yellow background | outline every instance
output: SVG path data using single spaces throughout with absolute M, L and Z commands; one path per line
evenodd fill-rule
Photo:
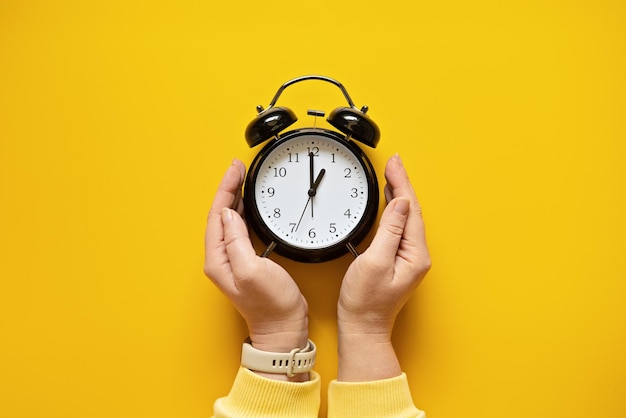
M 0 5 L 0 417 L 207 417 L 214 399 L 227 393 L 235 373 L 245 326 L 228 302 L 202 274 L 205 217 L 220 178 L 234 156 L 250 163 L 256 151 L 246 147 L 242 133 L 259 103 L 266 106 L 279 86 L 290 78 L 313 72 L 333 77 L 344 83 L 358 107 L 366 103 L 383 134 L 379 148 L 367 151 L 380 175 L 389 154 L 401 153 L 423 204 L 434 267 L 400 317 L 393 337 L 416 402 L 431 418 L 626 417 L 626 227 L 625 223 L 626 7 L 622 1 L 379 1 L 249 2 L 227 1 L 132 2 L 4 1 Z M 318 368 L 326 385 L 336 374 L 335 306 L 339 282 L 350 256 L 312 267 L 278 259 L 295 276 L 311 306 L 311 336 L 319 345 Z M 313 82 L 290 87 L 278 103 L 294 108 L 303 127 L 311 123 L 306 107 L 330 110 L 345 103 L 334 87 Z

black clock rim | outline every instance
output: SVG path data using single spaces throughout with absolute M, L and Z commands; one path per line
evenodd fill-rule
M 351 243 L 354 247 L 362 242 L 373 226 L 377 218 L 379 203 L 379 188 L 376 174 L 373 165 L 365 153 L 354 142 L 347 140 L 345 136 L 333 131 L 321 128 L 304 128 L 290 131 L 271 141 L 262 148 L 256 156 L 250 166 L 245 180 L 243 197 L 245 217 L 255 233 L 266 246 L 273 242 L 277 245 L 274 250 L 279 254 L 296 261 L 311 263 L 316 263 L 328 261 L 338 258 L 349 252 L 347 245 Z M 352 152 L 362 165 L 368 178 L 368 193 L 369 199 L 363 216 L 353 231 L 342 240 L 328 247 L 317 249 L 302 249 L 294 247 L 283 240 L 266 227 L 255 203 L 254 188 L 259 167 L 270 152 L 284 142 L 305 135 L 311 135 L 327 137 L 340 143 L 345 146 Z

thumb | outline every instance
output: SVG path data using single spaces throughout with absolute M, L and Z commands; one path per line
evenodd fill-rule
M 400 244 L 408 217 L 410 202 L 408 198 L 403 197 L 399 197 L 392 200 L 385 209 L 381 218 L 379 226 L 374 238 L 370 246 L 371 251 L 383 260 L 393 260 L 395 257 Z
M 247 276 L 247 268 L 253 268 L 254 259 L 256 254 L 249 238 L 248 232 L 242 218 L 234 210 L 227 208 L 223 208 L 221 214 L 222 221 L 224 229 L 224 240 L 229 261 L 235 277 L 243 277 Z

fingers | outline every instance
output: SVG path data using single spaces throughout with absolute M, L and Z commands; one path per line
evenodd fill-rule
M 385 188 L 385 195 L 389 202 L 394 198 L 403 197 L 409 199 L 410 203 L 410 208 L 407 223 L 405 227 L 404 236 L 408 243 L 417 248 L 422 252 L 426 250 L 426 243 L 424 225 L 422 215 L 421 207 L 418 201 L 406 170 L 400 157 L 396 154 L 388 160 L 385 170 L 385 177 L 387 181 Z
M 239 160 L 235 159 L 231 165 L 227 170 L 219 185 L 211 210 L 215 215 L 219 215 L 223 207 L 239 209 L 241 198 L 241 190 L 245 176 L 245 165 Z
M 208 217 L 206 234 L 205 238 L 207 250 L 214 248 L 220 244 L 223 238 L 223 228 L 221 218 L 221 210 L 224 208 L 235 208 L 238 212 L 242 211 L 241 189 L 245 176 L 245 165 L 236 158 L 227 170 L 219 185 Z
M 256 254 L 249 237 L 247 229 L 243 220 L 234 210 L 227 208 L 223 208 L 221 212 L 221 220 L 223 224 L 224 232 L 224 240 L 228 257 L 234 277 L 245 280 L 251 276 L 250 272 L 254 272 L 256 259 Z
M 204 268 L 205 274 L 215 282 L 225 277 L 229 276 L 230 270 L 229 262 L 224 245 L 224 230 L 221 218 L 221 210 L 224 208 L 235 208 L 242 213 L 241 187 L 243 183 L 245 175 L 245 166 L 240 160 L 235 160 L 227 170 L 219 185 L 210 211 L 208 217 L 205 235 L 205 264 Z
M 380 221 L 378 229 L 368 251 L 371 250 L 377 259 L 387 263 L 393 263 L 403 236 L 408 217 L 410 205 L 410 200 L 402 196 L 391 201 L 384 211 Z
M 387 181 L 387 185 L 385 187 L 385 195 L 389 202 L 395 197 L 402 196 L 406 197 L 417 203 L 417 199 L 403 163 L 398 154 L 395 155 L 390 157 L 385 168 L 385 177 Z

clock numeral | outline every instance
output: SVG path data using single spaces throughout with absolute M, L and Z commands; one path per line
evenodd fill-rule
M 312 153 L 313 153 L 314 156 L 319 156 L 319 148 L 317 147 L 307 147 L 307 153 L 308 155 Z
M 287 172 L 286 168 L 283 167 L 277 168 L 275 166 L 274 171 L 274 177 L 285 177 L 287 173 Z
M 335 233 L 337 231 L 336 224 L 337 223 L 330 223 L 329 232 L 331 233 Z
M 275 218 L 279 218 L 281 217 L 281 213 L 280 208 L 275 208 L 274 211 L 273 215 Z
M 331 156 L 332 156 L 332 160 L 331 163 L 335 163 L 336 162 L 335 159 L 335 153 L 332 153 Z
M 345 176 L 344 174 L 344 178 L 351 178 L 351 169 L 349 168 L 345 168 L 344 170 Z
M 275 189 L 273 187 L 269 187 L 267 190 L 267 192 L 269 196 L 269 197 L 273 197 L 275 194 Z
M 308 236 L 311 238 L 315 238 L 316 237 L 315 228 L 311 228 L 308 232 Z
M 344 213 L 344 215 L 348 217 L 349 218 L 351 217 L 351 213 L 350 209 L 347 209 Z
M 296 153 L 292 155 L 292 153 L 288 153 L 288 161 L 289 163 L 296 162 L 296 163 L 299 162 L 299 153 Z
M 297 225 L 296 223 L 289 223 L 289 227 L 291 228 L 291 233 L 294 233 Z
M 352 193 L 351 192 L 350 197 L 355 198 L 359 197 L 358 196 L 358 190 L 357 188 L 353 188 L 351 189 Z

